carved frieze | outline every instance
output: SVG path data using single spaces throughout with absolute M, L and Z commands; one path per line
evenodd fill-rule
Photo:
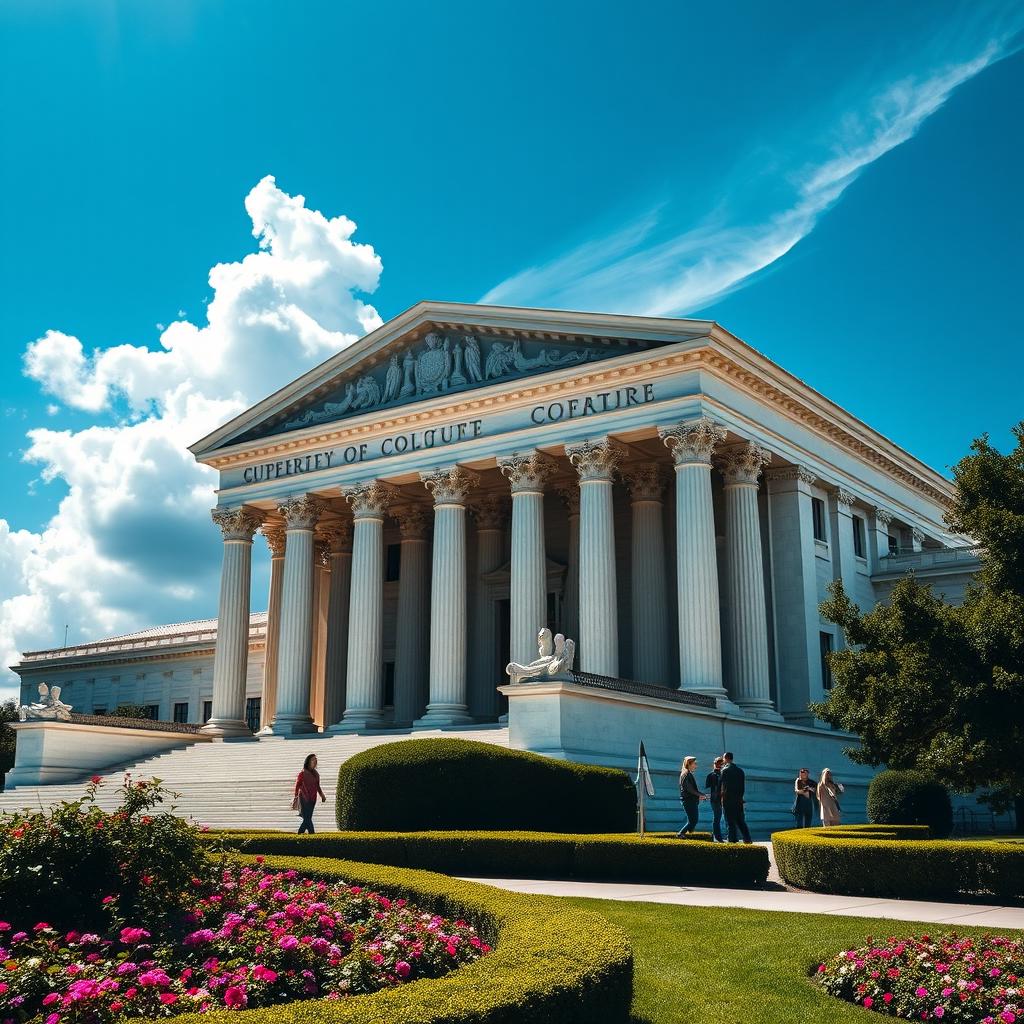
M 579 345 L 509 336 L 492 337 L 484 335 L 431 331 L 424 338 L 390 354 L 386 362 L 356 373 L 332 394 L 280 423 L 251 432 L 252 437 L 297 429 L 411 401 L 506 380 L 511 380 L 558 368 L 583 364 L 627 351 L 651 347 L 654 343 L 647 341 L 618 342 L 613 345 Z

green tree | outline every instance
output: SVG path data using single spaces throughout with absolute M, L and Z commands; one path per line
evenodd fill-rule
M 13 698 L 0 703 L 0 788 L 2 788 L 2 776 L 13 767 L 15 756 L 15 744 L 16 736 L 15 731 L 6 723 L 18 721 L 17 703 Z
M 911 575 L 896 583 L 889 603 L 862 613 L 836 582 L 821 610 L 825 617 L 842 627 L 849 646 L 829 656 L 834 682 L 828 701 L 811 707 L 820 719 L 860 736 L 862 746 L 848 752 L 858 763 L 934 771 L 952 789 L 962 792 L 988 786 L 991 805 L 1001 810 L 1024 795 L 1024 575 L 1024 421 L 1015 428 L 1016 448 L 1004 456 L 983 435 L 954 469 L 956 496 L 945 518 L 952 530 L 975 538 L 983 547 L 982 569 L 959 608 L 948 605 Z

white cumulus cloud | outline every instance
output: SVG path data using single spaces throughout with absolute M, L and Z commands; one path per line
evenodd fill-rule
M 162 330 L 158 349 L 122 344 L 87 352 L 80 339 L 53 328 L 27 346 L 23 371 L 61 404 L 103 416 L 106 421 L 81 430 L 30 429 L 24 458 L 39 465 L 43 481 L 62 481 L 68 489 L 56 513 L 40 532 L 15 529 L 0 519 L 0 666 L 15 664 L 21 651 L 60 645 L 68 623 L 70 642 L 123 632 L 190 615 L 190 603 L 210 607 L 218 584 L 220 540 L 209 519 L 217 474 L 195 463 L 186 446 L 381 323 L 377 311 L 359 297 L 377 289 L 382 264 L 371 246 L 351 241 L 357 226 L 345 216 L 330 217 L 307 207 L 303 197 L 286 194 L 268 175 L 244 199 L 259 248 L 238 261 L 215 265 L 208 276 L 213 294 L 202 325 L 179 319 Z M 18 680 L 12 674 L 0 675 L 0 696 Z

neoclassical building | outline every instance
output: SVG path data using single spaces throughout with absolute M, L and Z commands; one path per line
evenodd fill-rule
M 544 624 L 577 640 L 577 669 L 594 677 L 629 680 L 700 695 L 727 718 L 813 727 L 807 704 L 822 699 L 830 683 L 824 654 L 844 642 L 817 608 L 834 578 L 862 605 L 871 606 L 907 567 L 916 567 L 956 600 L 977 563 L 968 538 L 951 535 L 942 520 L 952 490 L 949 481 L 713 322 L 444 303 L 421 302 L 191 446 L 195 457 L 221 474 L 214 524 L 223 533 L 223 563 L 208 730 L 223 736 L 247 735 L 253 722 L 249 603 L 252 545 L 265 541 L 271 554 L 260 719 L 271 734 L 449 726 L 496 719 L 504 710 L 504 664 L 536 658 L 538 628 Z

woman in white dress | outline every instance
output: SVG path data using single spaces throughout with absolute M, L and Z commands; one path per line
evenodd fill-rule
M 843 785 L 834 781 L 830 769 L 824 768 L 821 774 L 817 790 L 821 818 L 823 826 L 832 826 L 841 824 L 841 810 L 838 796 L 844 792 Z

